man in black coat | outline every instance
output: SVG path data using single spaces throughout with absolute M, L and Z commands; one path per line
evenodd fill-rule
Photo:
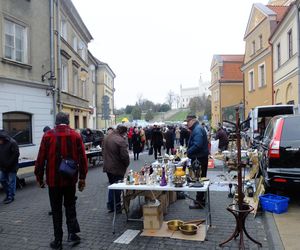
M 4 204 L 8 204 L 14 201 L 14 198 L 16 190 L 16 177 L 18 168 L 19 148 L 16 141 L 12 138 L 2 129 L 0 132 L 0 181 L 3 187 L 6 194 L 6 198 L 3 201 Z
M 154 155 L 155 159 L 157 159 L 157 155 L 161 156 L 161 148 L 163 145 L 163 137 L 162 130 L 161 132 L 159 125 L 155 123 L 152 130 L 151 144 L 151 148 L 152 146 L 154 150 Z

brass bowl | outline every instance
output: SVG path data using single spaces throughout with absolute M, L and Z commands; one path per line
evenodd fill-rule
M 188 235 L 195 235 L 197 232 L 198 227 L 196 225 L 190 224 L 184 224 L 180 226 L 179 229 L 183 234 Z
M 184 222 L 180 220 L 171 220 L 167 222 L 168 229 L 174 231 L 178 231 L 180 226 L 182 226 Z

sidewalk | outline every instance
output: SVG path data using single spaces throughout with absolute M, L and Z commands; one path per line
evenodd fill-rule
M 82 193 L 78 192 L 77 208 L 78 218 L 81 227 L 81 231 L 80 235 L 82 239 L 81 244 L 73 249 L 150 249 L 176 250 L 197 249 L 238 249 L 238 239 L 228 243 L 222 248 L 218 247 L 218 244 L 230 237 L 234 230 L 235 224 L 234 217 L 225 209 L 232 200 L 227 198 L 227 192 L 221 192 L 211 191 L 212 228 L 208 232 L 207 241 L 203 242 L 199 242 L 157 237 L 145 237 L 138 235 L 128 244 L 119 244 L 113 242 L 128 229 L 142 230 L 143 226 L 141 222 L 126 222 L 126 214 L 118 215 L 117 220 L 116 234 L 112 235 L 112 214 L 107 212 L 106 208 L 107 186 L 107 178 L 100 168 L 90 168 L 87 180 L 87 188 Z M 21 249 L 49 249 L 49 243 L 53 237 L 52 222 L 52 217 L 47 215 L 50 208 L 47 189 L 41 189 L 37 187 L 33 178 L 28 178 L 26 187 L 21 190 L 18 190 L 15 201 L 8 205 L 0 204 L 0 250 Z M 258 216 L 254 219 L 251 215 L 247 217 L 246 228 L 251 236 L 262 243 L 264 247 L 260 248 L 245 237 L 245 243 L 246 249 L 273 249 L 268 241 L 267 235 L 262 218 Z M 188 207 L 190 200 L 179 200 L 170 206 L 168 213 L 163 220 L 177 219 L 188 220 L 204 217 L 204 211 L 200 210 L 190 210 Z M 152 158 L 145 154 L 141 156 L 139 161 L 132 161 L 130 168 L 139 168 L 143 165 L 144 161 L 151 162 Z M 69 249 L 66 240 L 66 227 L 64 221 L 64 249 Z M 0 200 L 4 200 L 4 194 L 0 191 Z

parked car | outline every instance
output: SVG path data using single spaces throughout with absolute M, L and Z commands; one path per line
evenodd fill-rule
M 90 129 L 91 131 L 91 136 L 87 136 L 87 129 L 80 129 L 80 133 L 83 139 L 83 141 L 84 143 L 91 142 L 93 143 L 93 147 L 94 146 L 100 145 L 102 148 L 102 143 L 104 139 L 104 133 L 100 130 Z
M 284 187 L 296 184 L 300 184 L 300 131 L 299 127 L 300 123 L 300 115 L 280 115 L 271 119 L 260 144 L 260 150 L 262 154 L 260 161 L 260 169 L 265 181 L 266 187 Z
M 247 135 L 250 140 L 250 142 L 252 145 L 258 142 L 255 141 L 260 141 L 263 136 L 267 126 L 272 117 L 279 115 L 292 114 L 294 114 L 294 106 L 292 105 L 269 105 L 265 106 L 258 106 L 251 110 L 248 115 L 249 116 L 247 117 L 252 119 L 244 126 L 247 128 L 243 128 L 244 132 L 248 127 L 247 134 Z

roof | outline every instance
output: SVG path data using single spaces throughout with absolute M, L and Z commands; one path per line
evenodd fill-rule
M 219 64 L 226 62 L 243 62 L 244 60 L 244 55 L 238 54 L 216 54 L 218 55 L 214 55 L 213 58 L 210 69 L 212 69 L 216 63 L 220 63 Z
M 116 77 L 115 73 L 113 71 L 107 63 L 103 62 L 98 59 L 94 57 L 98 65 L 98 66 L 102 66 L 106 67 L 109 71 L 111 71 L 112 74 L 114 78 Z
M 244 58 L 244 55 L 219 55 L 222 61 L 225 62 L 243 62 Z
M 268 5 L 266 6 L 277 14 L 276 18 L 277 22 L 280 22 L 282 20 L 285 15 L 287 10 L 288 10 L 289 6 L 276 6 Z
M 238 81 L 243 81 L 243 74 L 241 70 L 242 60 L 241 62 L 229 63 L 224 63 L 223 66 L 223 73 L 221 76 L 220 82 L 221 81 L 235 81 L 240 80 Z
M 253 32 L 260 23 L 267 18 L 269 19 L 269 23 L 271 21 L 279 23 L 283 18 L 285 16 L 287 9 L 288 11 L 289 6 L 284 6 L 268 5 L 264 5 L 260 3 L 254 3 L 252 6 L 251 12 L 248 21 L 247 27 L 244 36 L 244 41 L 248 35 Z M 255 13 L 255 11 L 258 11 L 266 17 L 262 18 L 262 16 L 257 24 L 252 21 L 253 20 L 253 16 Z

